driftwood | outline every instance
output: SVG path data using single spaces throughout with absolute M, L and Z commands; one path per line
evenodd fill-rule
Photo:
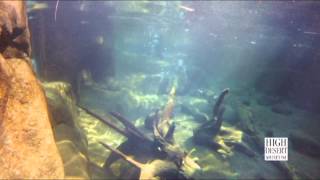
M 222 107 L 222 104 L 225 97 L 228 93 L 230 89 L 227 89 L 223 90 L 214 106 L 213 111 L 213 115 L 212 119 L 204 123 L 198 128 L 194 131 L 193 140 L 196 144 L 208 146 L 214 149 L 222 148 L 221 147 L 221 145 L 220 145 L 214 141 L 212 141 L 213 137 L 217 135 L 220 131 L 221 126 L 223 121 L 222 116 L 224 111 L 224 107 Z
M 115 149 L 108 145 L 104 143 L 100 142 L 102 145 L 114 153 L 115 153 L 128 162 L 134 166 L 140 169 L 140 172 L 139 179 L 155 179 L 156 177 L 160 177 L 168 179 L 187 179 L 173 162 L 166 160 L 156 159 L 144 164 L 137 161 L 127 155 L 116 149 Z
M 174 138 L 173 138 L 175 127 L 174 123 L 170 122 L 175 102 L 175 85 L 171 90 L 167 104 L 159 117 L 154 119 L 152 123 L 153 137 L 150 137 L 143 133 L 128 120 L 118 113 L 112 112 L 110 114 L 123 124 L 125 128 L 123 129 L 120 128 L 111 123 L 109 119 L 102 117 L 83 107 L 81 108 L 103 122 L 127 138 L 127 140 L 120 145 L 117 149 L 115 149 L 104 143 L 100 142 L 101 144 L 112 152 L 105 162 L 104 167 L 107 171 L 112 163 L 121 158 L 127 161 L 131 164 L 140 169 L 140 179 L 149 179 L 157 177 L 175 179 L 186 179 L 183 169 L 186 166 L 196 169 L 200 168 L 189 156 L 189 154 L 182 150 L 178 145 L 174 143 Z M 132 158 L 128 156 L 134 156 Z
M 175 96 L 176 90 L 175 85 L 171 90 L 169 95 L 169 99 L 162 113 L 162 115 L 160 118 L 154 119 L 153 124 L 153 132 L 156 140 L 160 142 L 160 143 L 164 143 L 168 142 L 171 144 L 173 144 L 173 137 L 175 126 L 175 125 L 173 122 L 171 125 L 170 121 L 172 116 L 173 110 L 175 103 Z
M 223 101 L 225 97 L 228 93 L 230 89 L 226 89 L 221 92 L 213 108 L 213 114 L 212 119 L 204 123 L 198 128 L 194 132 L 193 141 L 197 144 L 209 147 L 215 150 L 223 149 L 227 153 L 231 153 L 230 147 L 237 151 L 244 153 L 250 157 L 254 157 L 255 153 L 246 143 L 242 141 L 242 137 L 240 136 L 241 132 L 235 129 L 229 128 L 223 128 L 222 130 L 223 114 L 225 109 L 223 106 Z M 234 137 L 235 138 L 229 138 Z
M 248 144 L 254 145 L 258 151 L 259 154 L 262 154 L 264 150 L 263 148 L 264 146 L 260 133 L 255 130 L 253 130 L 249 135 L 243 134 L 247 137 L 245 138 L 242 137 L 241 141 L 235 141 L 231 139 L 223 138 L 228 134 L 237 132 L 233 129 L 232 131 L 222 127 L 223 116 L 224 108 L 222 104 L 225 97 L 228 93 L 230 89 L 225 89 L 219 96 L 214 106 L 213 111 L 213 116 L 211 120 L 204 123 L 199 128 L 194 131 L 193 141 L 197 144 L 212 148 L 215 150 L 232 147 L 235 150 L 245 154 L 250 157 L 256 157 L 256 152 L 251 149 Z M 285 177 L 289 179 L 298 179 L 297 173 L 294 168 L 290 167 L 287 162 L 275 161 L 270 161 L 271 165 L 272 164 L 284 173 Z M 215 141 L 217 136 L 221 136 L 216 139 L 223 140 L 223 143 Z
M 144 134 L 138 129 L 128 120 L 121 116 L 120 114 L 112 112 L 113 113 L 109 113 L 117 118 L 122 123 L 125 128 L 121 128 L 116 125 L 108 118 L 100 116 L 88 109 L 79 105 L 78 106 L 86 112 L 99 120 L 119 133 L 127 138 L 127 140 L 121 144 L 117 149 L 121 152 L 127 155 L 133 156 L 140 161 L 144 163 L 149 161 L 156 157 L 164 157 L 163 153 L 159 151 L 159 149 L 156 145 L 152 138 Z M 112 152 L 106 160 L 103 167 L 107 171 L 109 171 L 110 166 L 116 161 L 122 157 L 116 152 L 112 151 Z

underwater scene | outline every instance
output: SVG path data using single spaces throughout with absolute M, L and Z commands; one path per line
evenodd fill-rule
M 62 161 L 65 178 L 100 179 L 320 179 L 320 2 L 314 1 L 89 1 L 81 0 L 77 1 L 51 0 L 49 1 L 26 1 L 28 27 L 30 28 L 32 51 L 30 62 L 45 95 L 55 142 Z

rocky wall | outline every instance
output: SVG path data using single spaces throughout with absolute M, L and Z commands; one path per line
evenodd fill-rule
M 64 173 L 62 161 L 55 143 L 49 118 L 46 100 L 42 89 L 29 63 L 29 56 L 31 52 L 28 25 L 25 10 L 24 1 L 1 1 L 0 4 L 0 170 L 0 179 L 19 179 L 23 178 L 38 179 L 59 179 L 64 178 Z

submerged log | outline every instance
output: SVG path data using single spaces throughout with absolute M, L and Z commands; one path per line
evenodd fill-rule
M 215 149 L 221 147 L 219 144 L 211 140 L 220 132 L 220 130 L 223 120 L 222 115 L 223 117 L 224 108 L 222 105 L 223 101 L 225 97 L 228 93 L 230 89 L 226 89 L 221 92 L 213 108 L 213 114 L 212 119 L 202 124 L 199 128 L 195 130 L 193 137 L 194 142 L 201 145 L 208 145 Z
M 161 114 L 157 118 L 153 119 L 153 136 L 152 138 L 144 134 L 129 121 L 118 113 L 109 113 L 124 125 L 124 130 L 110 123 L 110 121 L 106 118 L 96 115 L 88 109 L 84 108 L 83 109 L 120 133 L 128 139 L 120 145 L 117 149 L 114 149 L 107 144 L 101 143 L 103 146 L 112 151 L 110 155 L 106 160 L 103 168 L 108 172 L 111 164 L 120 158 L 122 158 L 141 170 L 140 174 L 140 178 L 147 179 L 158 177 L 163 178 L 173 178 L 175 179 L 186 178 L 185 174 L 191 175 L 196 170 L 201 168 L 194 162 L 192 158 L 176 144 L 174 144 L 173 136 L 175 128 L 175 124 L 170 122 L 175 102 L 175 85 L 171 90 L 168 102 Z
M 213 107 L 213 114 L 212 119 L 204 123 L 198 128 L 194 132 L 193 141 L 197 144 L 211 148 L 223 154 L 232 154 L 231 148 L 238 151 L 250 157 L 254 157 L 256 155 L 254 151 L 243 141 L 243 132 L 233 128 L 227 127 L 222 126 L 223 118 L 223 114 L 225 109 L 223 106 L 223 101 L 225 97 L 228 93 L 230 89 L 226 89 L 222 91 Z
M 144 134 L 137 128 L 128 120 L 119 114 L 114 112 L 110 113 L 112 115 L 123 124 L 124 128 L 119 127 L 113 123 L 109 118 L 95 114 L 94 112 L 82 106 L 78 105 L 81 109 L 99 120 L 119 133 L 127 138 L 127 140 L 121 144 L 118 148 L 118 150 L 127 155 L 133 156 L 143 162 L 147 162 L 155 157 L 160 157 L 159 152 L 157 146 L 152 138 Z M 106 170 L 116 161 L 121 157 L 116 153 L 112 152 L 106 160 L 104 164 L 104 169 Z
M 166 160 L 155 159 L 150 162 L 144 164 L 137 161 L 118 150 L 113 148 L 110 146 L 104 143 L 100 142 L 104 147 L 110 150 L 114 153 L 115 153 L 128 162 L 134 166 L 140 169 L 140 172 L 139 179 L 143 180 L 146 179 L 155 179 L 159 178 L 164 179 L 189 179 L 183 174 L 182 174 L 177 165 L 173 162 Z
M 174 160 L 166 157 L 167 152 L 161 152 L 163 151 L 157 142 L 151 139 L 140 131 L 128 120 L 117 113 L 110 113 L 114 116 L 118 118 L 125 126 L 125 130 L 121 130 L 122 134 L 129 138 L 116 149 L 104 143 L 100 142 L 103 146 L 111 151 L 110 156 L 106 160 L 104 165 L 104 169 L 108 170 L 111 164 L 120 158 L 124 159 L 137 168 L 140 169 L 139 179 L 154 179 L 157 177 L 173 179 L 185 179 L 185 176 L 181 172 L 180 165 L 177 165 Z M 107 120 L 96 115 L 94 116 L 97 117 L 108 125 L 110 125 L 108 120 Z M 116 127 L 117 131 L 120 132 L 120 128 Z M 126 130 L 132 131 L 126 134 Z M 114 128 L 116 126 L 111 126 Z
M 175 103 L 175 100 L 176 86 L 173 86 L 169 94 L 169 98 L 167 103 L 162 112 L 161 111 L 162 114 L 157 118 L 153 120 L 153 132 L 155 140 L 164 145 L 165 144 L 174 144 L 173 133 L 174 135 L 175 124 L 170 122 L 172 117 L 174 107 Z

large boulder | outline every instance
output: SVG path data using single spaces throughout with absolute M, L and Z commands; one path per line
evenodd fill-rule
M 64 174 L 63 165 L 56 146 L 51 128 L 45 96 L 37 80 L 28 63 L 22 59 L 5 59 L 0 55 L 0 110 L 0 179 L 5 179 L 9 178 L 18 179 L 24 178 L 37 179 L 46 179 L 50 178 L 59 179 L 64 178 Z
M 0 1 L 0 170 L 0 179 L 20 179 L 24 178 L 33 179 L 60 179 L 64 178 L 64 173 L 62 161 L 55 143 L 53 134 L 49 119 L 46 101 L 44 94 L 28 62 L 31 50 L 28 26 L 25 9 L 24 1 Z

